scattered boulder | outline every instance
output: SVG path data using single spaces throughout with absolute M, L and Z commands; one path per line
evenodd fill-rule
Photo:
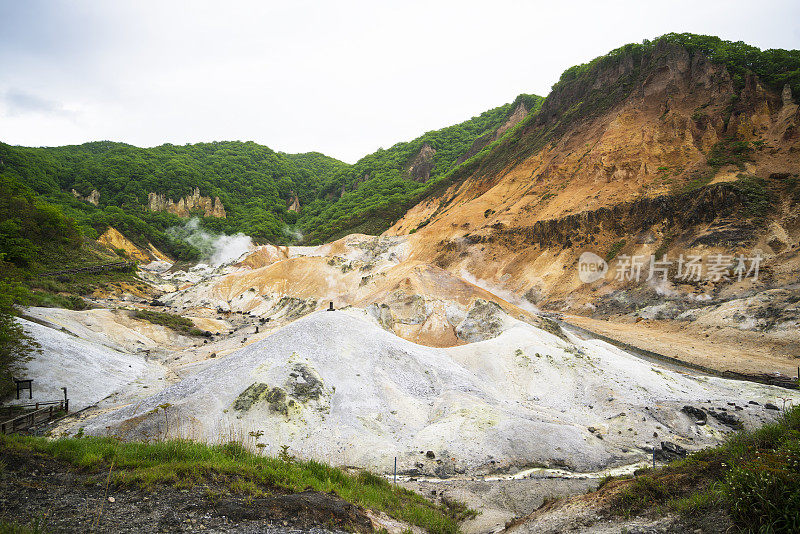
M 668 441 L 662 441 L 660 444 L 660 448 L 656 448 L 654 452 L 656 460 L 668 462 L 677 459 L 686 457 L 688 455 L 689 451 L 681 446 Z
M 709 410 L 707 413 L 716 419 L 723 424 L 732 428 L 737 429 L 741 428 L 742 424 L 738 418 L 724 411 Z
M 370 312 L 381 324 L 386 329 L 393 327 L 395 323 L 399 323 L 409 325 L 419 325 L 425 323 L 428 317 L 429 313 L 425 300 L 421 295 L 415 294 L 409 294 L 401 290 L 396 290 L 388 296 L 386 304 L 382 304 L 379 308 L 376 304 Z M 391 327 L 384 326 L 390 324 Z
M 384 303 L 379 304 L 374 302 L 367 307 L 367 313 L 371 316 L 386 330 L 392 330 L 394 326 L 394 318 L 388 305 Z
M 680 410 L 696 420 L 697 424 L 705 424 L 707 421 L 707 414 L 702 410 L 689 405 L 686 405 Z
M 287 383 L 291 395 L 302 402 L 313 400 L 319 400 L 324 393 L 322 380 L 318 373 L 307 365 L 302 363 L 298 363 L 293 366 L 293 370 Z
M 269 386 L 263 383 L 254 383 L 249 386 L 239 395 L 234 403 L 234 410 L 241 411 L 247 411 L 261 396 L 264 392 L 268 390 Z
M 779 409 L 777 406 L 771 403 L 765 403 L 764 405 L 765 409 L 778 411 Z

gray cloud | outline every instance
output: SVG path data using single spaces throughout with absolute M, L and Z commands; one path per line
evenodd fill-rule
M 62 103 L 35 95 L 27 92 L 16 90 L 8 90 L 2 96 L 2 100 L 5 105 L 5 111 L 4 115 L 8 117 L 18 117 L 30 114 L 40 114 L 58 117 L 70 117 L 74 114 L 72 111 L 65 109 Z
M 519 92 L 546 94 L 564 69 L 603 54 L 618 46 L 671 32 L 689 31 L 744 41 L 762 48 L 800 48 L 798 0 L 763 0 L 755 10 L 748 0 L 677 0 L 657 3 L 638 0 L 574 0 L 567 2 L 528 0 L 405 0 L 401 2 L 295 0 L 291 2 L 272 0 L 117 0 L 0 0 L 0 107 L 0 141 L 24 145 L 62 145 L 106 138 L 142 146 L 217 140 L 252 140 L 286 152 L 318 151 L 351 162 L 372 151 L 460 121 L 512 100 Z

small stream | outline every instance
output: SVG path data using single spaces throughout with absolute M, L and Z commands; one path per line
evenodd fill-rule
M 650 465 L 649 461 L 642 461 L 637 463 L 614 467 L 592 472 L 576 472 L 563 469 L 539 467 L 526 469 L 513 474 L 497 475 L 489 475 L 457 476 L 446 478 L 400 475 L 396 477 L 398 481 L 403 482 L 413 481 L 434 483 L 441 482 L 456 482 L 462 480 L 475 480 L 489 482 L 505 481 L 529 479 L 547 479 L 551 478 L 566 479 L 601 479 L 608 476 L 619 476 L 632 475 L 636 470 Z M 393 474 L 385 475 L 387 479 L 393 480 Z

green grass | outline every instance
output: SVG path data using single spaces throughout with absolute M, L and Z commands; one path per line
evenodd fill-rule
M 191 320 L 181 316 L 167 313 L 147 310 L 136 310 L 133 315 L 134 318 L 147 321 L 159 325 L 167 327 L 181 334 L 192 336 L 203 336 L 207 334 L 203 331 L 195 327 Z
M 708 165 L 717 169 L 725 165 L 735 165 L 741 169 L 744 169 L 744 163 L 752 159 L 751 155 L 752 149 L 747 141 L 740 141 L 734 138 L 727 138 L 715 143 L 711 149 L 707 158 Z
M 43 521 L 35 520 L 28 524 L 22 524 L 12 521 L 0 520 L 0 534 L 43 534 L 48 531 Z
M 693 192 L 698 190 L 704 187 L 710 183 L 713 179 L 713 175 L 709 173 L 694 178 L 684 184 L 680 187 L 679 194 L 684 194 Z
M 685 458 L 627 481 L 604 481 L 604 490 L 614 491 L 610 507 L 612 512 L 628 517 L 652 509 L 677 512 L 686 516 L 696 516 L 708 511 L 724 509 L 743 532 L 800 532 L 800 406 L 786 411 L 778 421 L 754 431 L 742 431 L 733 435 L 722 445 L 697 452 Z
M 185 488 L 199 483 L 216 483 L 224 485 L 233 493 L 257 496 L 275 491 L 301 492 L 309 488 L 322 492 L 333 492 L 350 503 L 385 512 L 393 517 L 421 527 L 433 534 L 458 533 L 458 521 L 475 514 L 459 503 L 437 505 L 410 491 L 391 484 L 382 477 L 366 472 L 353 475 L 313 460 L 296 460 L 287 455 L 281 459 L 255 455 L 236 442 L 219 445 L 208 445 L 186 440 L 172 440 L 152 443 L 124 442 L 105 437 L 70 438 L 54 440 L 36 437 L 0 436 L 0 455 L 13 451 L 25 453 L 42 453 L 83 469 L 99 472 L 113 468 L 112 482 L 121 485 L 130 485 L 150 490 L 162 484 Z
M 620 241 L 613 244 L 610 248 L 606 255 L 606 261 L 610 261 L 614 259 L 619 253 L 626 244 L 626 240 L 624 239 Z
M 766 215 L 770 207 L 770 201 L 768 188 L 765 180 L 754 176 L 750 176 L 743 174 L 739 174 L 736 181 L 732 184 L 735 190 L 744 197 L 744 215 L 749 218 L 763 219 Z

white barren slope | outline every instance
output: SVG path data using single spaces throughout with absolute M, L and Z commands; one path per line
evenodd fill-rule
M 28 400 L 28 392 L 24 390 L 20 403 L 58 400 L 63 398 L 62 387 L 66 387 L 72 412 L 87 407 L 126 387 L 144 375 L 163 373 L 156 365 L 146 361 L 142 355 L 127 354 L 113 349 L 96 342 L 88 341 L 62 331 L 22 319 L 17 319 L 27 333 L 39 342 L 41 351 L 23 364 L 25 377 L 33 379 L 33 400 Z
M 496 338 L 457 347 L 433 348 L 408 342 L 382 329 L 362 311 L 315 312 L 280 329 L 267 338 L 247 346 L 142 402 L 97 417 L 86 424 L 85 431 L 95 434 L 109 433 L 128 439 L 180 436 L 211 441 L 242 439 L 258 442 L 266 453 L 277 454 L 285 444 L 291 453 L 331 462 L 388 471 L 396 455 L 399 471 L 444 475 L 485 472 L 500 468 L 521 468 L 536 463 L 565 466 L 582 472 L 643 460 L 646 447 L 667 439 L 692 449 L 718 442 L 728 429 L 713 418 L 702 427 L 679 410 L 686 404 L 725 408 L 749 426 L 769 419 L 774 413 L 762 407 L 786 391 L 751 383 L 689 376 L 655 366 L 600 342 L 572 339 L 572 343 L 509 317 L 510 327 Z

